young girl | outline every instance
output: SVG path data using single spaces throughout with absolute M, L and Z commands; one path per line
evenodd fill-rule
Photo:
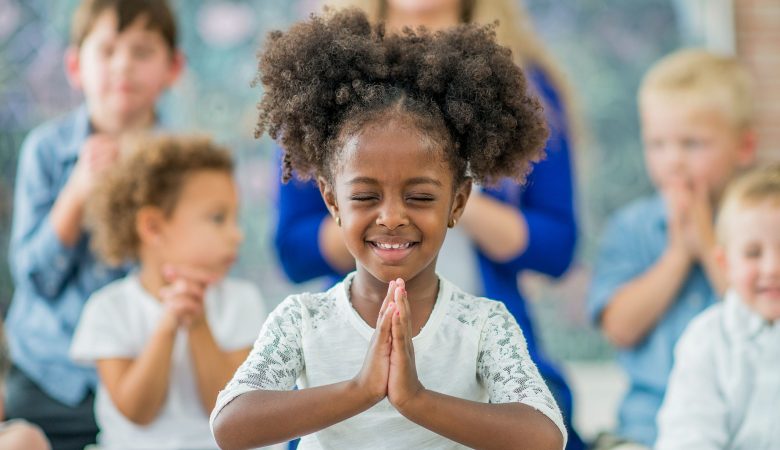
M 717 257 L 725 270 L 729 285 L 724 300 L 712 306 L 692 321 L 679 341 L 675 350 L 675 361 L 662 407 L 658 416 L 659 433 L 655 448 L 662 450 L 685 449 L 776 449 L 780 443 L 780 384 L 776 381 L 780 369 L 780 165 L 775 164 L 749 173 L 733 183 L 726 192 L 717 223 L 719 246 Z
M 449 230 L 439 254 L 436 272 L 450 280 L 458 280 L 458 286 L 467 293 L 501 300 L 518 323 L 525 337 L 530 355 L 560 407 L 569 433 L 567 450 L 584 450 L 585 445 L 572 427 L 573 399 L 566 379 L 537 338 L 536 317 L 518 278 L 533 271 L 553 277 L 561 276 L 572 262 L 577 239 L 577 226 L 572 158 L 577 136 L 570 91 L 562 73 L 533 30 L 528 12 L 515 0 L 323 0 L 319 2 L 336 7 L 353 6 L 362 8 L 373 23 L 384 22 L 388 33 L 401 33 L 404 27 L 424 26 L 433 31 L 456 26 L 460 23 L 490 24 L 498 20 L 496 41 L 511 49 L 513 58 L 523 69 L 530 89 L 539 94 L 550 130 L 545 159 L 534 166 L 525 185 L 509 178 L 480 190 L 473 189 L 458 225 Z M 300 282 L 327 274 L 331 286 L 355 268 L 355 261 L 343 242 L 339 228 L 328 213 L 315 181 L 284 183 L 278 180 L 278 212 L 274 239 L 275 249 L 285 271 L 293 281 Z
M 71 355 L 76 361 L 96 364 L 100 380 L 96 398 L 96 417 L 101 430 L 97 441 L 103 449 L 128 448 L 180 449 L 217 447 L 208 427 L 208 413 L 214 406 L 217 394 L 246 356 L 266 314 L 258 291 L 249 283 L 223 278 L 235 260 L 242 237 L 238 224 L 238 195 L 232 174 L 233 163 L 229 153 L 203 138 L 162 137 L 145 140 L 108 174 L 88 206 L 88 219 L 92 225 L 95 250 L 111 264 L 134 259 L 140 264 L 138 270 L 95 293 L 86 304 L 71 347 Z
M 457 223 L 470 193 L 471 181 L 488 182 L 507 176 L 522 179 L 530 160 L 539 157 L 547 135 L 540 103 L 528 94 L 526 81 L 507 50 L 495 44 L 493 30 L 468 24 L 435 34 L 419 31 L 387 36 L 358 10 L 346 10 L 325 18 L 314 17 L 285 33 L 273 32 L 259 63 L 266 94 L 261 102 L 258 132 L 266 130 L 285 147 L 284 174 L 316 175 L 324 199 L 356 263 L 356 271 L 325 293 L 289 296 L 269 317 L 251 354 L 219 397 L 211 420 L 216 439 L 222 448 L 247 448 L 303 436 L 300 448 L 456 448 L 460 447 L 562 449 L 567 434 L 557 406 L 529 356 L 521 330 L 502 303 L 469 295 L 435 274 L 437 256 L 447 229 Z

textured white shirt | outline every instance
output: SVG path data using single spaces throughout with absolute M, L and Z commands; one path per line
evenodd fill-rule
M 140 426 L 132 423 L 115 407 L 103 385 L 99 383 L 95 403 L 96 418 L 101 431 L 97 439 L 101 449 L 206 449 L 218 448 L 209 428 L 208 416 L 200 401 L 186 331 L 179 329 L 175 339 L 169 385 L 165 402 L 155 420 L 150 425 Z M 141 353 L 157 328 L 164 311 L 161 303 L 145 291 L 136 275 L 130 275 L 108 285 L 91 296 L 85 306 L 71 346 L 71 357 L 78 362 L 93 364 L 96 360 L 112 358 L 135 358 Z M 226 279 L 208 289 L 205 296 L 205 314 L 216 343 L 224 350 L 231 351 L 251 346 L 266 315 L 266 310 L 258 291 L 251 283 L 230 279 Z
M 521 330 L 502 303 L 466 294 L 441 278 L 437 299 L 427 323 L 413 340 L 417 373 L 426 389 L 470 400 L 495 403 L 522 402 L 545 414 L 557 425 L 566 440 L 566 433 L 558 407 L 530 357 Z M 228 403 L 240 395 L 253 390 L 289 390 L 296 384 L 301 388 L 320 386 L 352 379 L 360 371 L 373 330 L 352 307 L 349 298 L 349 289 L 354 273 L 326 292 L 314 294 L 306 293 L 288 297 L 270 314 L 249 357 L 220 394 L 211 417 L 211 422 Z M 300 449 L 448 449 L 464 447 L 407 420 L 385 398 L 367 411 L 301 439 Z
M 675 361 L 663 405 L 658 416 L 659 434 L 655 447 L 660 450 L 685 449 L 707 450 L 711 449 L 756 450 L 780 449 L 780 324 L 768 322 L 744 304 L 735 292 L 729 292 L 722 303 L 714 305 L 693 320 L 678 343 L 675 353 Z

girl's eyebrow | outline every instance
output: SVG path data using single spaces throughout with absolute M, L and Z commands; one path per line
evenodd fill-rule
M 440 187 L 444 185 L 438 180 L 434 178 L 428 177 L 415 177 L 406 181 L 405 185 L 409 185 L 432 184 Z M 363 184 L 379 184 L 378 180 L 368 177 L 355 177 L 347 182 L 348 185 Z

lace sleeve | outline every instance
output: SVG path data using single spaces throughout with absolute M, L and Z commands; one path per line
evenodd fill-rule
M 560 411 L 551 393 L 530 357 L 525 339 L 520 328 L 503 303 L 497 302 L 489 312 L 481 333 L 477 365 L 478 375 L 487 388 L 491 403 L 503 403 L 518 402 L 526 404 L 543 413 L 557 425 L 565 439 L 567 435 Z
M 286 299 L 273 311 L 266 321 L 248 357 L 241 365 L 225 388 L 219 394 L 212 416 L 212 420 L 224 406 L 243 393 L 255 390 L 291 390 L 304 367 L 304 361 L 301 341 L 302 305 L 295 296 Z

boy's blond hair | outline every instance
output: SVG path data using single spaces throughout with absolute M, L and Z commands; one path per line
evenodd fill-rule
M 718 55 L 702 49 L 686 49 L 672 53 L 654 64 L 644 77 L 639 88 L 638 99 L 640 107 L 647 101 L 648 96 L 655 94 L 672 94 L 675 101 L 692 103 L 697 106 L 715 106 L 739 129 L 749 128 L 753 121 L 753 101 L 751 77 L 735 57 Z
M 117 265 L 138 259 L 141 241 L 136 229 L 136 219 L 139 209 L 149 206 L 159 208 L 168 218 L 173 213 L 186 179 L 195 172 L 215 170 L 233 173 L 233 161 L 229 151 L 215 144 L 208 137 L 196 136 L 155 135 L 143 137 L 125 143 L 127 147 L 120 162 L 113 167 L 99 182 L 86 206 L 86 222 L 92 233 L 91 245 L 97 254 L 110 265 Z
M 717 218 L 716 230 L 719 241 L 725 243 L 730 233 L 729 222 L 743 209 L 753 207 L 759 204 L 768 203 L 780 209 L 780 165 L 778 163 L 755 169 L 739 177 L 727 187 Z

